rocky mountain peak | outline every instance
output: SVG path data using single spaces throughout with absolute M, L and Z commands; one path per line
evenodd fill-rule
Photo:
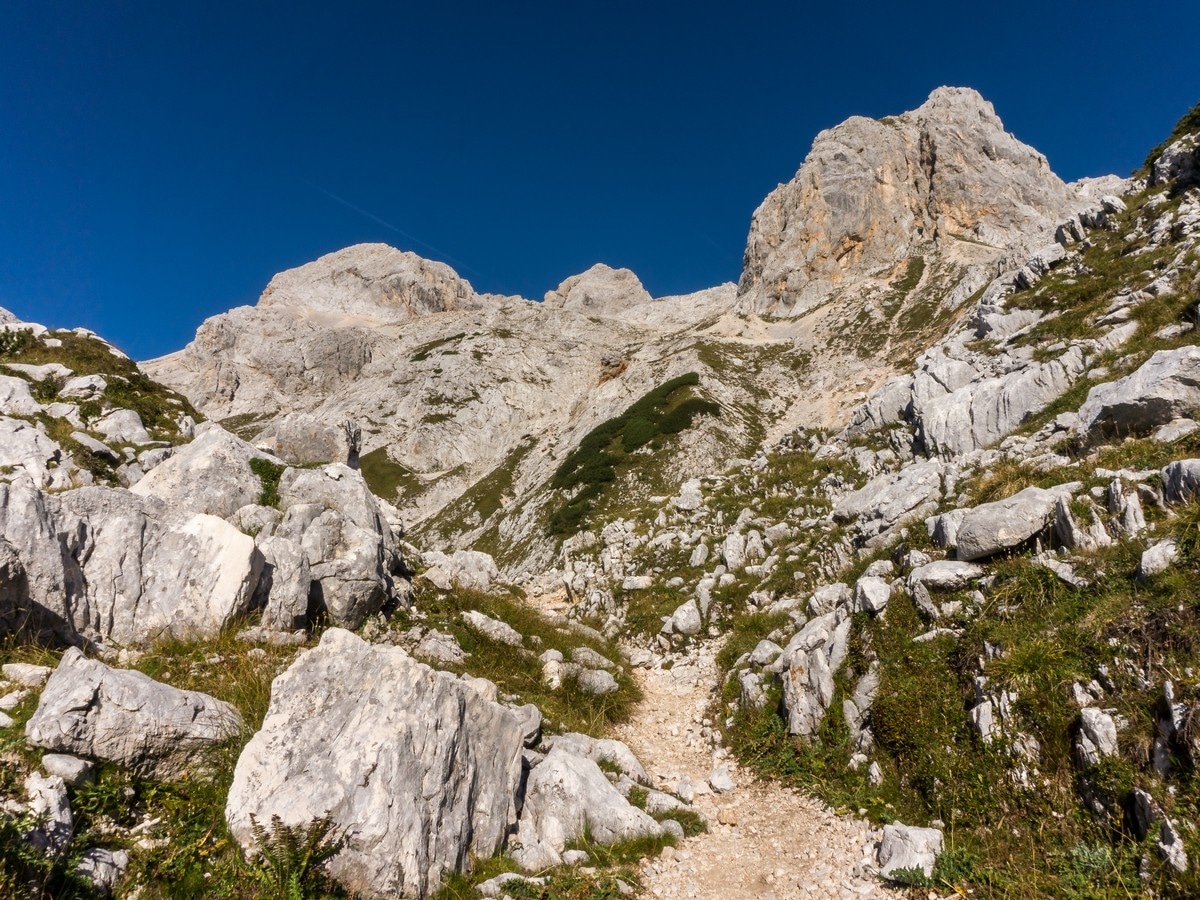
M 477 309 L 480 303 L 471 285 L 449 266 L 381 243 L 357 244 L 323 256 L 312 262 L 278 274 L 269 282 L 258 302 L 259 307 L 288 307 L 359 316 L 386 322 L 403 322 L 431 313 L 460 309 Z
M 828 298 L 837 288 L 852 284 L 919 252 L 954 240 L 976 242 L 1003 252 L 1028 248 L 1052 238 L 1055 226 L 1073 210 L 1079 199 L 1051 170 L 1045 157 L 1006 132 L 992 105 L 973 89 L 942 87 L 916 110 L 879 121 L 857 116 L 819 134 L 794 179 L 772 192 L 753 215 L 739 291 L 744 306 L 763 312 L 798 316 Z
M 650 302 L 652 298 L 635 274 L 627 268 L 615 269 L 603 263 L 597 263 L 584 272 L 567 278 L 556 289 L 545 294 L 544 303 L 549 307 L 598 314 L 613 314 L 633 306 Z

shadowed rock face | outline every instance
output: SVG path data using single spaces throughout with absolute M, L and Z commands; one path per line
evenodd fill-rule
M 300 307 L 319 311 L 364 316 L 387 322 L 403 322 L 428 313 L 477 308 L 479 304 L 472 286 L 445 264 L 424 259 L 412 253 L 401 251 L 384 244 L 359 244 L 325 255 L 310 263 L 278 274 L 270 281 L 259 300 L 259 307 Z
M 787 315 L 800 315 L 842 284 L 908 257 L 920 246 L 956 237 L 1007 249 L 1052 238 L 1054 228 L 1077 201 L 1074 192 L 1052 173 L 1045 157 L 1007 133 L 991 105 L 972 89 L 939 88 L 915 111 L 880 121 L 856 117 L 819 134 L 797 176 L 768 195 L 753 217 L 739 289 L 744 308 Z

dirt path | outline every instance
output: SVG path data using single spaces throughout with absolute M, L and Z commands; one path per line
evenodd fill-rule
M 630 745 L 659 787 L 675 790 L 684 777 L 696 788 L 695 808 L 709 820 L 709 831 L 643 864 L 643 881 L 650 896 L 668 898 L 781 900 L 794 897 L 875 898 L 899 896 L 881 886 L 867 868 L 872 861 L 870 825 L 834 814 L 817 801 L 767 781 L 757 781 L 718 750 L 715 756 L 708 738 L 703 735 L 705 711 L 718 683 L 713 647 L 699 649 L 690 661 L 667 670 L 651 669 L 638 673 L 646 697 L 632 720 L 616 735 Z M 731 793 L 711 793 L 706 782 L 715 765 L 727 763 L 736 786 Z

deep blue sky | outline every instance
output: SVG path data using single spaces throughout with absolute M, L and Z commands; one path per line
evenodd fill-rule
M 355 242 L 382 241 L 450 262 L 480 290 L 537 296 L 597 261 L 633 268 L 654 295 L 685 292 L 738 277 L 750 215 L 767 192 L 793 175 L 817 131 L 856 113 L 877 117 L 914 108 L 940 83 L 974 86 L 992 101 L 1011 132 L 1044 152 L 1063 178 L 1131 171 L 1200 95 L 1196 45 L 1200 8 L 1186 2 L 1157 17 L 1130 3 L 803 3 L 450 3 L 56 2 L 5 3 L 0 15 L 0 305 L 45 324 L 90 326 L 141 359 L 182 347 L 206 316 L 255 300 L 272 274 Z

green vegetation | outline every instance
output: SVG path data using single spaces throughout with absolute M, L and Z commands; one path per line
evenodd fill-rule
M 250 460 L 249 467 L 254 474 L 259 477 L 262 487 L 258 500 L 258 505 L 272 507 L 277 506 L 279 499 L 278 491 L 280 478 L 286 467 L 262 457 L 255 457 Z
M 303 826 L 286 826 L 278 815 L 272 816 L 269 830 L 251 814 L 252 835 L 261 854 L 254 871 L 257 879 L 269 896 L 297 900 L 304 900 L 318 894 L 329 894 L 334 885 L 321 868 L 321 864 L 335 855 L 342 847 L 343 839 L 334 835 L 335 823 L 328 812 L 324 817 Z
M 549 649 L 558 649 L 569 660 L 571 649 L 587 646 L 613 661 L 620 659 L 619 649 L 611 642 L 575 631 L 567 625 L 547 618 L 515 596 L 507 597 L 463 589 L 456 589 L 445 594 L 425 596 L 419 600 L 422 625 L 453 634 L 470 657 L 462 664 L 441 666 L 451 671 L 487 678 L 497 684 L 501 694 L 514 695 L 522 703 L 534 703 L 543 713 L 544 727 L 553 732 L 577 731 L 600 735 L 628 717 L 641 695 L 631 678 L 624 671 L 615 674 L 619 690 L 599 697 L 582 691 L 573 679 L 565 679 L 561 688 L 554 690 L 543 682 L 540 654 Z M 476 610 L 505 622 L 525 636 L 527 649 L 515 650 L 512 646 L 489 639 L 466 625 L 460 614 L 470 610 Z
M 438 349 L 461 340 L 467 336 L 466 331 L 445 337 L 433 340 L 422 345 L 415 350 L 411 358 L 415 362 L 420 362 L 428 360 L 432 355 L 434 351 Z
M 72 876 L 79 854 L 91 847 L 129 850 L 132 861 L 125 887 L 131 891 L 141 887 L 141 897 L 166 900 L 180 896 L 269 900 L 288 895 L 263 887 L 259 865 L 246 862 L 225 824 L 224 807 L 235 764 L 241 749 L 261 724 L 267 710 L 272 679 L 293 659 L 295 649 L 264 646 L 261 654 L 249 655 L 249 647 L 231 634 L 198 643 L 169 638 L 150 647 L 133 666 L 153 678 L 187 690 L 203 691 L 233 704 L 242 715 L 246 726 L 241 735 L 218 747 L 185 779 L 172 783 L 149 782 L 110 764 L 99 765 L 95 783 L 70 791 L 76 832 L 69 854 L 32 873 L 25 866 L 23 843 L 9 840 L 8 825 L 0 835 L 0 896 L 43 898 L 82 898 L 94 896 L 94 890 Z M 11 714 L 18 724 L 0 732 L 0 794 L 21 795 L 24 773 L 37 767 L 42 753 L 26 746 L 22 728 L 35 709 L 35 700 L 30 698 Z M 56 653 L 28 646 L 12 646 L 0 651 L 0 660 L 56 665 Z M 137 836 L 113 828 L 129 829 L 151 818 L 159 824 Z M 142 837 L 167 840 L 154 850 L 139 849 L 133 843 Z M 303 896 L 341 896 L 333 892 L 312 890 Z M 28 888 L 30 873 L 40 880 Z M 23 885 L 19 890 L 6 890 L 15 884 Z
M 133 361 L 112 351 L 108 344 L 94 337 L 69 331 L 52 331 L 51 336 L 62 344 L 58 347 L 47 346 L 45 341 L 26 331 L 4 331 L 0 349 L 0 372 L 29 381 L 34 398 L 42 403 L 54 402 L 61 386 L 54 377 L 35 379 L 7 365 L 14 363 L 32 365 L 61 364 L 80 376 L 103 375 L 107 385 L 100 401 L 81 404 L 81 412 L 88 421 L 98 418 L 108 408 L 125 408 L 137 412 L 148 431 L 157 439 L 178 443 L 184 440 L 179 430 L 178 418 L 185 414 L 198 422 L 204 419 L 182 395 L 153 381 L 143 374 Z
M 423 523 L 417 532 L 423 540 L 437 544 L 452 543 L 462 535 L 485 526 L 506 506 L 506 498 L 511 499 L 516 488 L 517 475 L 523 462 L 537 444 L 537 439 L 526 435 L 499 465 L 448 504 L 429 521 Z M 490 554 L 502 564 L 509 558 L 508 548 L 500 538 L 498 523 L 492 523 L 473 543 L 474 548 Z
M 697 415 L 720 415 L 720 407 L 715 403 L 692 395 L 688 389 L 700 384 L 698 373 L 689 373 L 672 380 L 649 392 L 619 416 L 599 425 L 585 436 L 578 447 L 568 455 L 551 480 L 551 488 L 562 491 L 576 491 L 568 501 L 551 514 L 548 529 L 551 535 L 566 537 L 582 529 L 597 500 L 617 478 L 619 470 L 628 466 L 630 455 L 649 444 L 653 445 L 662 438 L 680 433 L 690 427 Z
M 360 456 L 360 469 L 369 489 L 378 497 L 394 503 L 402 499 L 410 499 L 422 493 L 427 487 L 426 483 L 412 470 L 392 460 L 385 445 Z
M 1185 135 L 1200 132 L 1200 103 L 1197 103 L 1179 120 L 1168 137 L 1161 143 L 1152 149 L 1146 158 L 1141 168 L 1134 173 L 1143 177 L 1149 174 L 1154 163 L 1167 147 Z
M 262 432 L 265 421 L 271 417 L 272 413 L 246 413 L 221 419 L 219 424 L 226 430 L 244 440 L 252 441 Z

